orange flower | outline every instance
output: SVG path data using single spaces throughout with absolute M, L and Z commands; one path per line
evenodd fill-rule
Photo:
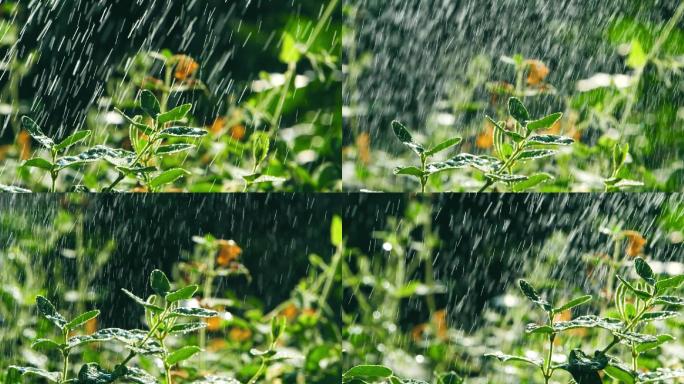
M 17 142 L 20 148 L 20 160 L 26 160 L 30 159 L 31 153 L 31 138 L 28 132 L 22 130 L 19 134 L 17 138 Z
M 250 330 L 246 328 L 238 327 L 234 327 L 230 329 L 229 333 L 229 337 L 231 340 L 239 342 L 243 342 L 251 338 L 252 334 L 251 330 Z
M 196 72 L 200 65 L 190 57 L 186 55 L 176 55 L 178 61 L 176 66 L 175 77 L 179 80 L 186 80 L 190 77 Z
M 422 339 L 425 331 L 426 325 L 427 324 L 420 324 L 418 325 L 417 325 L 412 329 L 411 334 L 412 339 L 416 342 L 420 342 Z
M 550 71 L 548 67 L 540 60 L 527 60 L 526 63 L 529 69 L 527 81 L 528 84 L 533 86 L 540 85 L 548 75 Z
M 227 266 L 231 264 L 231 262 L 236 261 L 242 252 L 242 249 L 238 246 L 236 242 L 232 240 L 222 240 L 218 240 L 219 248 L 219 252 L 217 258 L 217 263 L 222 266 Z
M 221 329 L 221 318 L 219 317 L 212 317 L 207 319 L 206 318 L 207 325 L 207 329 L 210 331 L 217 331 Z
M 209 343 L 208 350 L 213 352 L 223 350 L 226 348 L 226 343 L 224 340 L 220 339 L 212 339 Z
M 296 306 L 291 303 L 281 311 L 281 315 L 288 319 L 290 321 L 295 319 L 298 314 L 298 310 Z
M 432 321 L 433 324 L 436 329 L 436 333 L 438 338 L 443 339 L 443 340 L 448 338 L 448 329 L 446 319 L 446 310 L 442 309 L 437 311 L 433 314 Z
M 368 165 L 371 161 L 370 146 L 370 142 L 371 142 L 369 134 L 364 131 L 357 136 L 356 140 L 356 144 L 358 151 L 358 157 L 360 161 L 364 164 Z
M 246 129 L 243 125 L 239 124 L 230 128 L 230 135 L 234 140 L 238 141 L 244 138 L 246 133 Z
M 628 239 L 628 243 L 626 249 L 626 254 L 630 257 L 635 257 L 641 254 L 645 245 L 647 241 L 638 231 L 623 231 L 622 234 Z
M 221 133 L 225 126 L 225 118 L 223 117 L 218 117 L 213 123 L 209 129 L 212 133 L 217 134 Z
M 485 127 L 484 132 L 478 135 L 476 139 L 476 146 L 481 149 L 487 149 L 492 147 L 494 142 L 494 128 L 489 121 L 485 121 Z

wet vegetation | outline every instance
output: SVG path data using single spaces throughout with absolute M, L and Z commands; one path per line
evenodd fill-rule
M 525 191 L 559 192 L 574 191 L 681 191 L 684 187 L 681 175 L 682 140 L 674 132 L 683 125 L 682 58 L 684 43 L 684 6 L 680 2 L 658 1 L 644 3 L 624 1 L 594 2 L 578 7 L 572 1 L 561 1 L 555 10 L 518 0 L 505 3 L 490 1 L 478 5 L 457 1 L 445 5 L 433 0 L 420 5 L 403 0 L 392 0 L 382 7 L 365 0 L 352 0 L 345 5 L 347 65 L 345 95 L 344 185 L 347 190 L 394 191 L 418 191 L 424 188 L 430 192 Z M 413 152 L 396 144 L 391 122 L 397 120 L 407 127 L 416 143 L 439 143 L 457 136 L 463 138 L 458 152 L 443 151 L 430 160 L 436 166 L 413 169 Z M 556 116 L 559 111 L 563 118 L 553 119 L 533 133 L 544 138 L 566 136 L 560 141 L 532 141 L 540 161 L 518 161 L 510 168 L 525 134 L 520 126 L 541 116 Z M 517 117 L 510 108 L 509 100 L 520 100 L 525 107 Z M 515 15 L 516 23 L 502 22 Z M 623 160 L 616 164 L 614 152 Z
M 492 199 L 476 195 L 458 195 L 417 202 L 398 197 L 374 197 L 360 200 L 359 212 L 395 212 L 377 221 L 357 221 L 358 229 L 348 232 L 349 256 L 343 266 L 345 297 L 343 312 L 345 363 L 344 383 L 569 383 L 677 383 L 684 378 L 680 351 L 684 328 L 684 260 L 681 255 L 681 198 L 638 201 L 628 196 L 592 200 L 585 197 L 503 196 Z M 537 207 L 524 213 L 521 207 Z M 652 220 L 653 225 L 644 225 L 644 220 Z
M 10 192 L 45 191 L 137 192 L 332 191 L 341 189 L 341 169 L 339 157 L 341 149 L 341 63 L 340 1 L 303 1 L 294 6 L 265 2 L 227 5 L 221 0 L 193 4 L 123 1 L 112 7 L 106 1 L 78 1 L 61 3 L 5 2 L 0 7 L 0 42 L 3 127 L 0 131 L 0 189 Z M 85 15 L 79 22 L 63 17 L 65 13 Z
M 287 267 L 274 276 L 274 270 L 254 266 L 278 263 L 259 253 L 260 246 L 249 247 L 251 241 L 241 235 L 246 244 L 206 234 L 192 237 L 190 249 L 177 249 L 175 255 L 164 249 L 162 258 L 154 255 L 163 244 L 134 239 L 131 247 L 139 251 L 131 256 L 120 253 L 131 230 L 119 222 L 112 239 L 106 223 L 124 206 L 137 205 L 140 212 L 150 211 L 175 215 L 180 231 L 187 233 L 186 220 L 172 198 L 168 207 L 160 201 L 148 208 L 143 200 L 132 202 L 117 199 L 45 198 L 38 202 L 16 199 L 17 213 L 3 212 L 0 232 L 6 244 L 0 252 L 0 352 L 0 382 L 5 383 L 196 383 L 256 384 L 261 383 L 338 383 L 341 376 L 338 284 L 342 245 L 341 219 L 331 213 L 320 231 L 304 231 L 322 238 L 295 238 L 291 244 L 304 244 L 330 253 L 309 253 L 303 248 L 295 247 L 282 253 L 288 256 Z M 48 218 L 35 218 L 26 207 L 40 204 L 48 213 Z M 286 216 L 304 214 L 298 201 L 290 201 Z M 207 206 L 223 206 L 222 197 L 196 199 Z M 252 203 L 245 199 L 237 199 L 247 206 L 278 206 L 264 201 Z M 173 242 L 179 231 L 167 228 L 162 236 Z M 264 228 L 267 223 L 254 219 L 248 225 Z M 283 284 L 264 283 L 274 278 Z M 211 223 L 195 223 L 208 229 Z M 229 222 L 222 218 L 219 227 Z M 189 219 L 195 215 L 188 210 Z

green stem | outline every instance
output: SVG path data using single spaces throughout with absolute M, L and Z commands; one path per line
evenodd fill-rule
M 210 252 L 208 259 L 209 268 L 208 269 L 208 273 L 205 278 L 202 294 L 205 301 L 204 304 L 207 305 L 207 300 L 211 298 L 212 292 L 215 265 L 213 252 Z M 206 350 L 206 326 L 200 330 L 199 339 L 200 348 L 203 350 Z M 200 359 L 200 369 L 203 370 L 205 366 L 205 361 L 203 353 Z
M 343 248 L 341 243 L 337 249 L 336 253 L 334 254 L 333 259 L 329 267 L 329 271 L 327 275 L 326 281 L 321 294 L 319 297 L 319 301 L 318 305 L 321 310 L 326 306 L 328 297 L 332 288 L 336 276 L 342 260 Z
M 63 354 L 64 358 L 62 374 L 62 382 L 66 382 L 68 379 L 69 354 L 69 351 L 64 351 Z M 63 333 L 64 345 L 68 344 L 68 331 L 64 329 Z
M 261 364 L 258 370 L 255 374 L 247 383 L 248 384 L 255 384 L 265 368 L 266 364 L 266 359 L 262 357 L 261 360 Z
M 428 180 L 427 176 L 425 176 L 426 168 L 426 163 L 427 159 L 425 155 L 421 155 L 421 169 L 423 176 L 421 176 L 421 193 L 425 193 L 426 189 L 426 185 Z
M 131 168 L 135 167 L 142 157 L 152 146 L 155 141 L 156 141 L 156 137 L 153 135 L 150 140 L 134 160 L 130 166 Z M 108 192 L 113 190 L 113 188 L 117 186 L 126 176 L 123 172 L 120 172 L 116 180 L 102 191 Z

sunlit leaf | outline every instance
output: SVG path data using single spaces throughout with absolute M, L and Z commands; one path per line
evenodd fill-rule
M 54 150 L 59 151 L 66 149 L 68 147 L 86 139 L 91 135 L 91 130 L 82 130 L 84 131 L 79 131 L 69 136 L 62 141 L 58 144 L 54 146 Z

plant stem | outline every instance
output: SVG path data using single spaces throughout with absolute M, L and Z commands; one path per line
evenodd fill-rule
M 205 279 L 202 292 L 204 303 L 204 305 L 207 305 L 207 300 L 211 298 L 212 294 L 212 290 L 213 284 L 215 263 L 214 257 L 215 249 L 212 249 L 212 252 L 209 253 L 208 262 L 209 267 Z M 200 330 L 199 337 L 199 343 L 202 350 L 206 350 L 206 326 Z M 200 369 L 204 370 L 205 362 L 204 355 L 202 354 L 200 358 Z
M 64 360 L 63 365 L 62 378 L 62 382 L 66 382 L 68 378 L 69 355 L 69 354 L 68 350 L 67 352 L 63 352 Z M 68 332 L 69 331 L 65 330 L 63 331 L 64 345 L 68 344 Z
M 255 374 L 247 383 L 248 384 L 255 384 L 265 368 L 266 363 L 266 359 L 262 357 L 261 360 L 261 364 L 258 370 Z
M 425 193 L 426 187 L 426 185 L 428 180 L 427 176 L 425 176 L 426 167 L 426 163 L 427 159 L 426 156 L 421 154 L 421 169 L 423 176 L 421 176 L 421 193 Z
M 168 354 L 163 337 L 159 339 L 163 351 L 164 368 L 165 370 L 166 384 L 172 384 L 171 373 L 171 366 L 166 363 L 166 358 Z
M 150 140 L 134 160 L 130 166 L 131 168 L 135 167 L 142 157 L 152 146 L 156 140 L 156 136 L 151 136 Z M 115 181 L 103 190 L 103 191 L 107 192 L 112 191 L 114 187 L 120 183 L 126 176 L 123 172 L 120 172 L 119 175 Z
M 520 154 L 527 143 L 526 141 L 522 141 L 517 147 L 514 152 L 494 174 L 495 175 L 501 175 L 505 171 L 513 166 L 515 161 Z M 493 179 L 488 179 L 484 186 L 477 193 L 481 193 L 494 184 Z

